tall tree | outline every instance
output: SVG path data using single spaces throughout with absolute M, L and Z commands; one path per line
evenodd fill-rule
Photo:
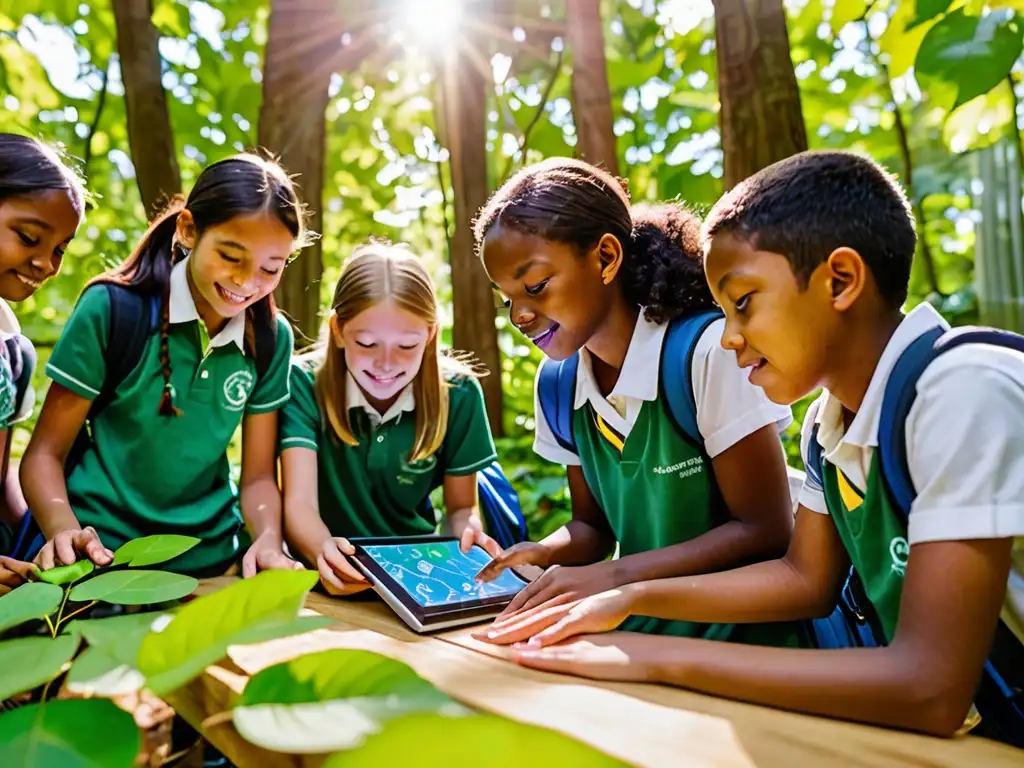
M 336 60 L 342 28 L 341 23 L 329 0 L 272 0 L 263 74 L 263 97 L 258 126 L 258 140 L 261 146 L 277 155 L 285 169 L 295 176 L 303 198 L 310 210 L 309 227 L 319 234 L 323 221 L 321 209 L 324 170 L 325 114 L 329 98 L 328 92 L 332 68 L 324 65 Z M 316 338 L 319 321 L 319 290 L 323 267 L 320 242 L 316 240 L 286 269 L 277 293 L 277 302 L 290 316 L 298 332 L 310 339 Z
M 162 61 L 158 48 L 159 34 L 151 19 L 153 11 L 153 0 L 113 0 L 121 76 L 124 86 L 130 151 L 141 196 L 147 217 L 151 217 L 165 198 L 180 191 L 181 183 L 166 95 L 162 82 Z
M 807 149 L 807 139 L 798 87 L 791 59 L 783 0 L 714 0 L 721 131 L 724 156 L 724 182 L 726 190 L 769 164 Z
M 472 223 L 479 209 L 486 203 L 489 193 L 486 137 L 488 80 L 490 72 L 486 64 L 490 57 L 481 52 L 483 40 L 475 25 L 472 29 L 467 26 L 459 30 L 457 44 L 450 46 L 441 57 L 441 76 L 437 94 L 442 106 L 439 117 L 441 139 L 449 151 L 453 192 L 454 226 L 449 252 L 453 298 L 453 342 L 456 349 L 471 350 L 490 373 L 482 380 L 490 425 L 495 436 L 503 435 L 501 357 L 495 328 L 496 306 L 492 289 L 476 255 Z M 486 1 L 474 4 L 474 15 L 488 14 L 491 9 Z
M 619 171 L 616 140 L 613 130 L 613 117 L 605 51 L 603 28 L 600 10 L 600 0 L 566 0 L 566 34 L 573 58 L 572 77 L 572 106 L 577 136 L 577 154 L 583 159 L 617 175 Z

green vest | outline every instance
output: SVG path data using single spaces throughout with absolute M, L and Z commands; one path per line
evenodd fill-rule
M 865 491 L 855 488 L 835 466 L 824 461 L 823 487 L 827 507 L 846 550 L 863 584 L 865 593 L 876 613 L 887 642 L 891 642 L 896 628 L 905 569 L 909 554 L 906 528 L 894 511 L 882 480 L 878 450 L 873 455 Z
M 728 514 L 714 480 L 710 458 L 687 438 L 675 424 L 666 401 L 661 398 L 644 403 L 620 453 L 601 433 L 596 423 L 595 412 L 589 403 L 573 413 L 573 431 L 584 477 L 591 492 L 604 512 L 617 539 L 622 557 L 666 547 L 694 539 L 728 520 Z M 752 624 L 705 624 L 662 620 L 634 615 L 620 629 L 646 633 L 723 640 L 759 645 L 796 646 L 803 644 L 805 635 L 796 623 Z

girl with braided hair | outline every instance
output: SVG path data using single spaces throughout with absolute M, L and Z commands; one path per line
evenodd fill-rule
M 778 556 L 788 545 L 793 519 L 786 466 L 778 432 L 792 420 L 789 408 L 772 404 L 737 365 L 735 353 L 720 346 L 725 321 L 710 314 L 715 305 L 704 277 L 699 219 L 678 204 L 631 205 L 625 185 L 603 171 L 581 161 L 554 158 L 522 170 L 498 190 L 477 218 L 476 235 L 484 267 L 509 308 L 511 322 L 548 356 L 537 376 L 535 452 L 567 467 L 573 519 L 542 541 L 513 545 L 484 569 L 478 577 L 489 580 L 508 567 L 530 565 L 547 568 L 479 638 L 502 644 L 528 640 L 531 617 L 542 610 L 635 581 L 715 571 Z M 790 623 L 737 625 L 662 621 L 640 616 L 627 619 L 624 630 L 774 645 L 797 645 L 804 641 L 799 627 Z M 545 413 L 544 370 L 554 366 L 563 380 L 561 361 L 572 362 L 568 391 L 558 398 L 559 417 Z M 691 390 L 697 436 L 684 430 L 670 401 L 684 387 Z M 669 340 L 686 337 L 668 332 L 690 318 L 700 320 L 687 349 L 677 349 Z M 618 544 L 620 558 L 607 560 Z
M 20 473 L 31 511 L 47 541 L 37 559 L 42 567 L 71 563 L 83 552 L 98 564 L 109 564 L 113 549 L 134 538 L 159 532 L 197 536 L 201 543 L 166 567 L 199 577 L 226 572 L 235 565 L 248 539 L 239 506 L 254 539 L 242 567 L 248 575 L 260 568 L 296 566 L 281 550 L 281 504 L 276 479 L 277 412 L 289 398 L 288 373 L 294 335 L 272 299 L 287 260 L 304 242 L 303 209 L 290 179 L 278 165 L 253 154 L 240 154 L 212 164 L 201 173 L 187 198 L 175 197 L 122 265 L 96 278 L 83 292 L 45 368 L 52 382 Z M 143 297 L 151 323 L 136 364 L 108 393 L 108 376 L 125 350 L 111 347 L 111 339 L 126 336 L 115 320 L 124 297 Z M 240 422 L 243 430 L 240 494 L 230 476 L 226 449 Z M 107 399 L 99 413 L 91 406 L 102 392 Z M 89 437 L 78 451 L 87 419 Z

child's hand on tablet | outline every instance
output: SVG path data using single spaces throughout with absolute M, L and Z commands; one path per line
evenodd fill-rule
M 328 593 L 334 595 L 350 595 L 369 589 L 371 585 L 367 582 L 365 578 L 347 558 L 346 555 L 355 555 L 355 550 L 352 544 L 346 539 L 342 537 L 334 537 L 326 540 L 323 545 L 321 553 L 317 559 L 317 563 L 320 579 Z
M 498 557 L 502 552 L 500 545 L 483 531 L 480 523 L 478 519 L 474 517 L 470 517 L 460 536 L 460 551 L 464 553 L 469 552 L 473 545 L 479 545 L 492 557 Z

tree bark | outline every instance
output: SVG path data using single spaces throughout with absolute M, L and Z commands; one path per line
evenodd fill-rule
M 453 191 L 454 226 L 449 255 L 454 306 L 453 343 L 456 349 L 471 351 L 490 373 L 482 381 L 490 426 L 495 437 L 503 435 L 502 368 L 495 324 L 496 307 L 491 287 L 476 255 L 472 223 L 479 209 L 486 203 L 489 193 L 486 139 L 486 97 L 490 72 L 482 70 L 477 61 L 482 40 L 479 35 L 463 27 L 460 40 L 442 55 L 441 78 L 437 85 L 439 98 L 442 102 L 440 136 L 449 152 Z M 474 6 L 474 15 L 488 13 L 482 1 Z
M 716 23 L 716 40 L 722 143 L 724 154 L 724 184 L 727 189 L 767 166 L 808 148 L 799 91 L 791 59 L 783 0 L 714 0 Z
M 328 92 L 332 68 L 324 64 L 336 61 L 341 31 L 340 21 L 328 0 L 272 0 L 263 74 L 263 99 L 259 116 L 258 143 L 276 155 L 287 172 L 293 175 L 310 213 L 308 226 L 320 234 L 323 221 L 321 206 L 323 186 Z M 323 270 L 321 245 L 318 239 L 303 250 L 285 271 L 276 294 L 277 303 L 292 319 L 300 345 L 304 336 L 307 341 L 317 338 L 319 324 L 320 282 Z
M 157 213 L 161 203 L 181 189 L 180 175 L 166 96 L 162 82 L 162 61 L 158 48 L 159 33 L 151 21 L 153 10 L 152 0 L 113 0 L 121 78 L 124 85 L 129 143 L 137 181 L 147 218 Z
M 604 43 L 603 27 L 600 10 L 600 0 L 566 0 L 567 41 L 573 57 L 571 90 L 577 139 L 577 155 L 585 161 L 602 167 L 610 173 L 618 176 L 619 170 L 616 140 L 613 129 L 613 117 Z

